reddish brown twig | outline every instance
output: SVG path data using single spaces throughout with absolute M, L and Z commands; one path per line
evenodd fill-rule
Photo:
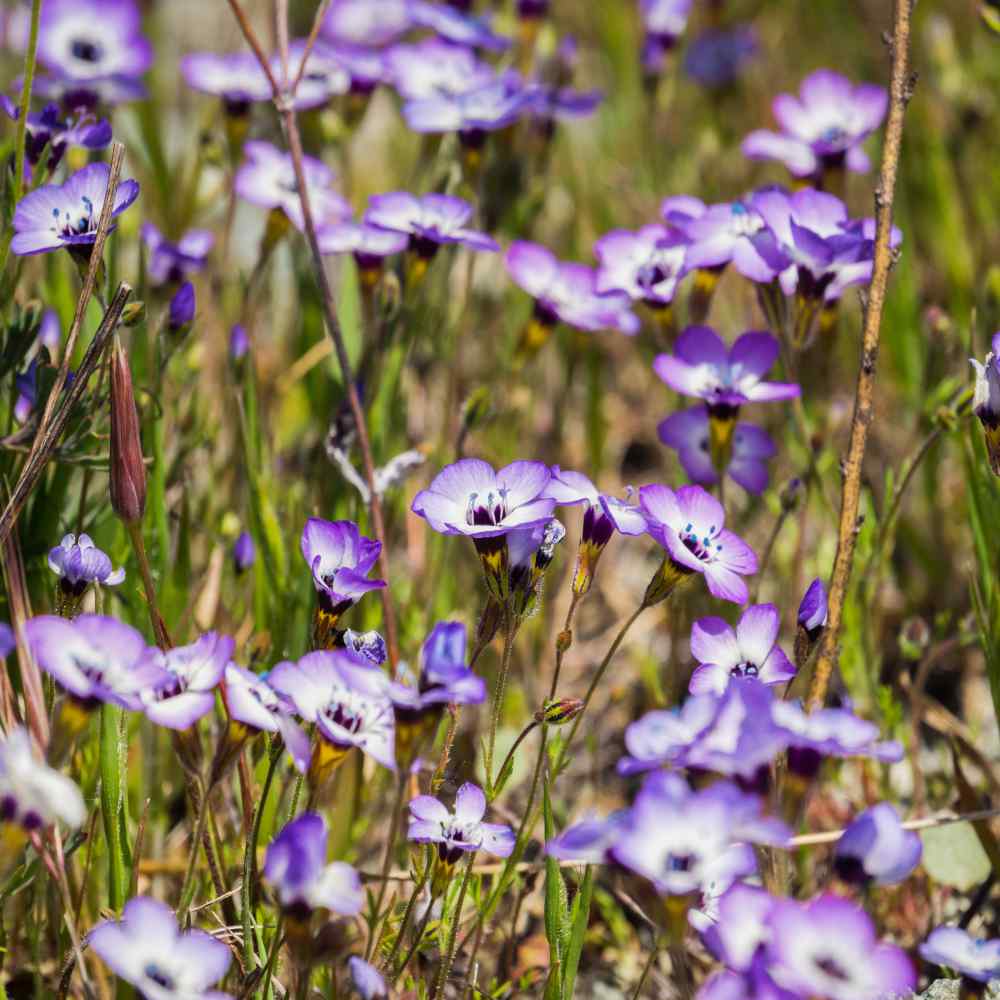
M 876 234 L 873 271 L 864 317 L 862 350 L 848 453 L 844 462 L 841 511 L 837 547 L 829 593 L 829 611 L 827 627 L 822 638 L 807 702 L 810 711 L 823 705 L 837 657 L 837 648 L 844 605 L 852 569 L 858 525 L 862 469 L 869 428 L 873 417 L 875 380 L 883 311 L 889 275 L 893 257 L 890 244 L 893 204 L 897 178 L 905 110 L 911 95 L 913 83 L 909 70 L 910 19 L 913 0 L 895 0 L 893 33 L 891 39 L 892 63 L 889 112 L 878 187 L 876 191 Z
M 281 118 L 294 168 L 307 241 L 313 261 L 315 276 L 320 291 L 325 324 L 335 350 L 342 379 L 356 427 L 366 480 L 369 488 L 373 532 L 380 543 L 379 570 L 384 580 L 389 581 L 389 562 L 381 500 L 375 486 L 375 467 L 363 409 L 356 386 L 342 331 L 337 318 L 333 295 L 318 243 L 315 222 L 311 208 L 303 165 L 303 151 L 294 106 L 294 90 L 285 92 L 268 64 L 268 60 L 239 0 L 229 0 L 229 4 L 245 38 L 256 56 L 272 87 L 275 106 Z M 397 632 L 389 588 L 380 591 L 390 663 L 394 665 L 398 659 Z M 288 66 L 287 0 L 277 0 L 276 19 L 282 64 Z

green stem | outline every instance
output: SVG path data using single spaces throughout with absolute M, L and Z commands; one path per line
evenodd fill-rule
M 32 0 L 28 45 L 25 57 L 25 66 L 16 132 L 16 162 L 13 193 L 13 199 L 15 206 L 22 194 L 25 159 L 27 124 L 35 71 L 40 19 L 41 0 Z
M 242 919 L 244 938 L 244 956 L 246 968 L 250 968 L 253 957 L 252 937 L 251 932 L 253 887 L 256 880 L 256 858 L 261 824 L 270 789 L 281 758 L 280 747 L 272 750 L 260 797 L 255 810 L 251 831 L 244 851 L 243 882 L 241 893 Z
M 487 749 L 486 766 L 487 775 L 491 788 L 493 779 L 492 768 L 494 757 L 496 735 L 499 725 L 508 674 L 510 668 L 515 637 L 517 632 L 517 627 L 514 623 L 509 612 L 505 614 L 504 645 L 500 668 L 495 689 Z
M 428 902 L 426 911 L 417 930 L 414 940 L 397 971 L 393 974 L 392 983 L 394 984 L 404 972 L 423 939 L 426 928 L 431 919 L 433 907 L 433 898 Z M 411 898 L 411 902 L 417 898 L 417 892 Z M 401 934 L 397 941 L 402 940 Z
M 186 917 L 192 901 L 195 889 L 195 872 L 197 859 L 206 827 L 206 823 L 209 811 L 208 802 L 208 791 L 202 787 L 198 789 L 198 814 L 193 837 L 191 841 L 189 858 L 180 896 L 180 902 L 176 911 L 179 919 L 186 922 Z
M 381 883 L 375 904 L 373 920 L 368 942 L 366 947 L 365 960 L 370 961 L 378 935 L 378 930 L 381 923 L 381 910 L 387 890 L 388 882 L 388 874 L 391 866 L 396 838 L 398 833 L 404 795 L 408 777 L 407 773 L 401 769 L 398 777 L 395 796 L 393 802 L 390 828 L 381 870 Z
M 124 904 L 128 883 L 121 832 L 121 814 L 124 791 L 123 777 L 125 768 L 120 735 L 120 721 L 123 714 L 122 709 L 106 703 L 100 710 L 100 745 L 101 801 L 104 829 L 108 850 L 109 872 L 109 901 L 112 909 L 119 912 Z
M 456 942 L 473 862 L 475 858 L 475 853 L 470 851 L 459 892 L 455 914 L 450 929 L 446 949 L 440 966 L 435 989 L 433 993 L 434 1000 L 442 1000 L 446 983 L 454 961 L 456 950 Z
M 509 765 L 512 766 L 512 762 L 515 754 L 520 745 L 531 732 L 541 724 L 536 720 L 532 720 L 521 732 L 518 736 L 505 757 L 500 769 L 497 773 L 498 781 L 504 774 Z M 494 793 L 491 798 L 495 798 L 498 793 L 495 789 L 490 789 Z
M 415 886 L 406 906 L 400 926 L 391 952 L 383 965 L 385 969 L 391 969 L 398 953 L 418 898 L 426 884 L 432 868 L 429 863 L 424 872 Z

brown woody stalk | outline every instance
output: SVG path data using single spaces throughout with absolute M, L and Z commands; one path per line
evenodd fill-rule
M 909 70 L 910 25 L 913 0 L 895 0 L 893 33 L 889 41 L 892 57 L 889 111 L 878 186 L 876 190 L 876 233 L 872 279 L 864 315 L 861 358 L 848 452 L 843 467 L 842 499 L 837 548 L 830 586 L 828 622 L 822 638 L 806 706 L 811 712 L 824 704 L 830 679 L 838 656 L 838 642 L 845 600 L 850 579 L 858 529 L 862 468 L 870 425 L 873 418 L 876 367 L 887 284 L 893 259 L 890 243 L 893 205 L 899 164 L 904 114 L 915 84 Z
M 294 105 L 294 93 L 301 75 L 287 89 L 277 78 L 239 0 L 227 0 L 244 36 L 255 55 L 272 88 L 274 103 L 282 122 L 294 168 L 306 235 L 320 292 L 326 328 L 334 347 L 342 379 L 356 427 L 366 480 L 369 488 L 373 532 L 380 543 L 379 568 L 382 577 L 389 582 L 389 560 L 381 501 L 375 485 L 375 468 L 363 408 L 355 384 L 349 357 L 336 313 L 332 291 L 318 244 L 316 228 L 310 205 L 303 165 L 303 152 Z M 380 590 L 390 664 L 395 665 L 398 659 L 397 632 L 389 587 Z M 275 14 L 281 61 L 287 81 L 289 40 L 288 35 L 287 0 L 276 0 Z M 326 5 L 321 5 L 317 17 L 323 14 Z

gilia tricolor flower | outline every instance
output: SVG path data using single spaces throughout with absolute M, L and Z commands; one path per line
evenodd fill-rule
M 495 73 L 490 65 L 478 59 L 470 49 L 454 45 L 436 37 L 430 37 L 413 44 L 401 44 L 392 46 L 384 53 L 388 80 L 404 100 L 419 100 L 433 97 L 441 93 L 458 94 L 473 90 L 495 80 Z
M 186 730 L 211 711 L 215 703 L 215 692 L 231 659 L 236 644 L 231 637 L 209 631 L 192 644 L 165 651 L 162 662 L 170 675 L 170 680 L 142 694 L 145 715 L 157 724 L 175 730 Z
M 663 564 L 647 590 L 645 604 L 650 605 L 665 599 L 681 581 L 695 573 L 702 573 L 713 596 L 739 604 L 746 602 L 749 593 L 741 576 L 757 572 L 757 558 L 751 547 L 735 534 L 724 527 L 725 513 L 721 504 L 699 486 L 684 486 L 675 492 L 662 485 L 650 484 L 639 490 L 640 508 L 647 522 L 647 531 L 666 551 Z
M 175 242 L 167 240 L 152 222 L 144 222 L 139 232 L 148 250 L 147 272 L 153 284 L 179 284 L 203 269 L 215 239 L 214 234 L 207 230 L 194 229 L 186 232 Z
M 125 580 L 125 568 L 113 569 L 110 557 L 95 545 L 89 535 L 84 533 L 78 537 L 70 533 L 63 537 L 59 545 L 51 549 L 48 556 L 48 567 L 59 576 L 60 610 L 68 617 L 73 617 L 88 586 L 94 582 L 104 586 L 117 586 Z
M 38 164 L 43 153 L 48 149 L 48 159 L 44 169 L 53 172 L 62 160 L 67 148 L 80 147 L 86 150 L 102 149 L 111 143 L 112 135 L 110 123 L 105 119 L 97 120 L 90 112 L 82 111 L 66 117 L 56 104 L 50 102 L 41 112 L 28 114 L 26 121 L 26 168 Z M 0 95 L 0 104 L 12 120 L 17 122 L 21 109 L 6 95 Z
M 881 802 L 859 814 L 847 828 L 836 845 L 834 855 L 834 868 L 838 876 L 846 882 L 858 885 L 876 884 L 883 885 L 900 882 L 907 878 L 920 862 L 922 851 L 922 841 L 916 832 L 904 829 L 896 809 L 889 802 Z
M 742 152 L 751 159 L 778 159 L 797 177 L 821 177 L 824 171 L 844 167 L 855 172 L 868 172 L 871 164 L 862 147 L 863 142 L 880 126 L 888 108 L 888 93 L 883 87 L 869 84 L 856 85 L 838 73 L 828 70 L 819 70 L 804 78 L 798 96 L 780 93 L 771 104 L 774 116 L 782 130 L 780 133 L 764 130 L 753 131 L 742 142 Z
M 232 553 L 233 564 L 237 574 L 242 574 L 253 566 L 256 556 L 256 551 L 252 536 L 249 532 L 243 531 L 237 538 L 233 546 Z
M 330 648 L 335 644 L 337 623 L 343 614 L 367 593 L 386 587 L 385 581 L 369 579 L 368 575 L 377 562 L 381 549 L 381 543 L 361 535 L 357 525 L 350 521 L 328 521 L 318 518 L 310 518 L 303 529 L 300 545 L 302 554 L 311 571 L 318 601 L 314 625 L 314 640 L 319 648 Z
M 767 332 L 749 331 L 741 335 L 729 349 L 712 327 L 690 326 L 677 339 L 673 355 L 661 354 L 654 360 L 653 370 L 662 380 L 678 392 L 704 400 L 708 409 L 711 459 L 719 475 L 727 468 L 732 457 L 734 432 L 740 407 L 747 402 L 766 402 L 786 400 L 800 395 L 800 387 L 793 383 L 774 383 L 765 381 L 764 376 L 777 359 L 779 352 L 778 340 Z
M 982 423 L 991 468 L 994 474 L 1000 476 L 1000 330 L 993 335 L 991 351 L 982 363 L 975 359 L 969 359 L 976 372 L 973 405 L 973 411 Z
M 232 959 L 228 946 L 202 930 L 196 929 L 181 932 L 173 911 L 165 904 L 148 897 L 138 896 L 126 902 L 120 921 L 108 920 L 99 923 L 87 936 L 88 945 L 120 979 L 132 985 L 145 1000 L 231 1000 L 228 995 L 209 988 L 225 976 Z
M 795 658 L 797 667 L 801 668 L 819 640 L 826 625 L 828 613 L 828 601 L 826 589 L 821 579 L 816 577 L 808 587 L 800 603 L 797 614 L 797 628 L 795 644 Z
M 316 234 L 321 254 L 332 254 L 351 253 L 357 265 L 362 283 L 367 288 L 373 288 L 381 274 L 385 258 L 405 251 L 411 242 L 408 234 L 381 228 L 366 222 L 357 223 L 349 221 L 326 226 Z
M 978 939 L 959 927 L 942 926 L 934 929 L 920 947 L 920 955 L 926 962 L 958 972 L 961 978 L 960 1000 L 985 995 L 987 982 L 1000 978 L 1000 938 Z
M 581 597 L 589 591 L 599 558 L 616 530 L 625 535 L 635 536 L 646 533 L 646 521 L 637 507 L 614 496 L 601 493 L 590 479 L 580 473 L 554 466 L 551 471 L 551 478 L 544 493 L 559 506 L 584 505 L 584 512 L 582 530 L 573 582 L 573 592 Z
M 508 600 L 510 563 L 506 536 L 511 530 L 540 526 L 550 521 L 556 502 L 545 494 L 551 475 L 549 468 L 540 462 L 517 461 L 497 471 L 480 459 L 464 459 L 442 469 L 427 488 L 416 495 L 411 506 L 413 512 L 426 519 L 433 529 L 443 534 L 468 536 L 472 539 L 481 558 L 491 594 L 503 604 Z

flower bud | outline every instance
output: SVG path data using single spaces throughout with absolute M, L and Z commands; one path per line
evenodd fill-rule
M 124 327 L 131 328 L 136 326 L 144 321 L 146 312 L 145 303 L 141 301 L 134 301 L 127 304 L 122 311 L 120 321 L 120 325 Z
M 249 341 L 249 337 L 244 326 L 240 324 L 235 324 L 232 329 L 230 334 L 229 347 L 230 358 L 235 362 L 239 361 L 247 354 L 250 345 Z
M 233 548 L 233 559 L 236 572 L 240 575 L 252 566 L 255 560 L 255 548 L 252 536 L 244 531 L 237 538 Z
M 581 699 L 569 698 L 546 700 L 541 710 L 535 714 L 535 722 L 551 725 L 561 725 L 574 720 L 583 710 L 586 704 Z
M 170 301 L 167 325 L 169 332 L 176 334 L 186 331 L 194 319 L 196 302 L 194 286 L 191 282 L 184 282 Z
M 125 524 L 139 522 L 144 514 L 146 499 L 146 472 L 143 458 L 138 414 L 135 401 L 131 373 L 127 357 L 117 337 L 112 347 L 110 392 L 111 412 L 110 456 L 110 490 L 112 507 Z

